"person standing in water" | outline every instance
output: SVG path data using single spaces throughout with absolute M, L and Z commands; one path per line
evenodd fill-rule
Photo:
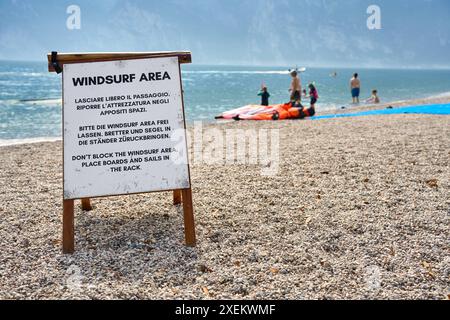
M 258 94 L 258 96 L 261 96 L 261 105 L 264 106 L 269 106 L 269 99 L 270 95 L 266 86 L 264 85 L 263 84 L 262 88 Z
M 298 72 L 295 70 L 291 72 L 292 79 L 291 86 L 289 90 L 291 94 L 290 98 L 292 103 L 293 102 L 296 103 L 300 103 L 301 101 L 301 94 L 302 90 L 301 85 L 301 80 L 299 76 L 298 77 Z
M 355 73 L 353 77 L 350 81 L 351 92 L 353 101 L 354 104 L 360 102 L 359 100 L 361 84 L 358 73 Z

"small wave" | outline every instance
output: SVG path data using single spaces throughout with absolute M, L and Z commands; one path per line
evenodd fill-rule
M 22 104 L 43 105 L 61 105 L 62 103 L 62 99 L 60 98 L 58 99 L 18 99 L 4 100 L 0 100 L 0 103 L 9 105 Z
M 21 76 L 32 77 L 49 77 L 52 75 L 48 73 L 43 73 L 29 72 L 25 72 L 23 73 L 18 74 Z
M 232 71 L 234 70 L 226 71 L 210 70 L 208 71 L 183 71 L 183 74 L 219 74 L 223 75 L 232 74 L 274 74 L 285 75 L 289 74 L 289 71 L 238 71 L 239 70 Z
M 0 147 L 8 146 L 25 144 L 29 144 L 45 142 L 51 142 L 60 141 L 63 139 L 60 137 L 40 137 L 38 138 L 34 138 L 14 139 L 0 139 Z
M 26 99 L 18 100 L 18 102 L 34 104 L 40 104 L 49 105 L 58 104 L 62 104 L 62 99 L 60 98 L 56 99 Z
M 430 98 L 429 96 L 429 99 L 438 98 L 449 98 L 450 96 L 450 92 L 446 92 L 439 94 L 431 96 Z
M 339 106 L 333 103 L 318 103 L 317 106 L 317 110 L 320 111 L 330 111 L 335 110 L 340 108 Z M 343 104 L 342 106 L 344 106 Z
M 49 73 L 31 72 L 20 72 L 12 71 L 9 71 L 5 72 L 0 72 L 0 76 L 15 76 L 32 77 L 49 77 Z

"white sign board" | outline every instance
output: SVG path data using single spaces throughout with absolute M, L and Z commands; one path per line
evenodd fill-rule
M 85 63 L 64 64 L 63 75 L 64 183 L 64 199 L 74 199 L 159 191 L 185 189 L 190 187 L 180 72 L 178 57 L 158 58 Z

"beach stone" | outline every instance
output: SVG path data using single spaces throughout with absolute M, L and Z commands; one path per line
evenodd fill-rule
M 76 252 L 72 255 L 63 255 L 61 251 L 62 169 L 62 142 L 2 147 L 0 183 L 0 230 L 7 230 L 0 238 L 0 299 L 299 299 L 445 299 L 448 292 L 449 263 L 448 258 L 448 180 L 450 133 L 449 118 L 423 115 L 392 115 L 317 121 L 294 121 L 262 123 L 239 122 L 219 125 L 223 129 L 275 129 L 280 133 L 279 171 L 271 177 L 261 176 L 261 169 L 267 162 L 257 165 L 216 165 L 194 164 L 191 168 L 195 217 L 197 225 L 197 247 L 185 247 L 182 207 L 171 206 L 172 196 L 169 192 L 94 199 L 94 211 L 84 212 L 76 205 Z M 204 130 L 218 126 L 207 124 Z M 275 168 L 276 161 L 271 160 L 271 169 Z M 35 170 L 37 163 L 46 163 Z

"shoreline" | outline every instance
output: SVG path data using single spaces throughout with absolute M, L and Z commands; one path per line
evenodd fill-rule
M 36 138 L 13 139 L 6 139 L 0 140 L 0 148 L 3 147 L 20 145 L 31 144 L 50 142 L 62 141 L 62 137 L 38 137 Z
M 367 105 L 353 105 L 349 108 L 332 110 L 325 110 L 317 113 L 316 116 L 323 115 L 353 113 L 363 111 L 384 109 L 390 106 L 394 107 L 401 107 L 417 105 L 438 104 L 443 104 L 450 103 L 450 92 L 446 92 L 432 97 L 416 99 L 395 101 L 396 102 L 383 102 L 379 104 Z M 14 139 L 0 139 L 0 148 L 10 146 L 28 144 L 32 144 L 44 142 L 49 142 L 62 141 L 62 137 L 38 137 L 34 138 Z M 203 120 L 204 124 L 209 126 L 214 125 L 220 125 L 230 122 L 223 120 L 216 120 L 212 119 L 207 121 Z M 188 128 L 192 126 L 194 122 L 200 120 L 193 120 L 186 123 Z

